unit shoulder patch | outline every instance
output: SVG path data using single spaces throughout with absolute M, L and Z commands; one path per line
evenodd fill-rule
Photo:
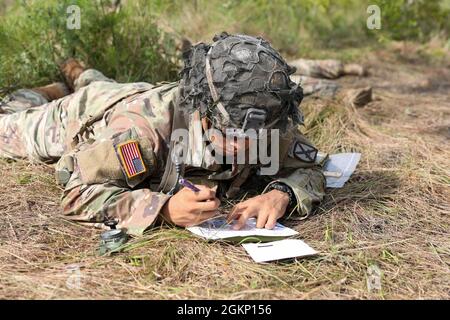
M 295 141 L 297 142 L 293 143 L 291 149 L 289 153 L 290 156 L 307 163 L 314 163 L 317 157 L 318 151 L 315 147 L 305 143 L 299 141 Z
M 129 140 L 117 145 L 117 151 L 120 158 L 121 163 L 122 167 L 128 178 L 131 178 L 144 173 L 147 171 L 141 152 L 139 148 L 139 144 L 137 140 Z

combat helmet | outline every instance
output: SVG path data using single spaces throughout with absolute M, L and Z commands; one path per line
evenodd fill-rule
M 215 128 L 223 131 L 228 128 L 239 128 L 240 130 L 270 128 L 285 130 L 288 122 L 295 125 L 304 122 L 299 106 L 303 96 L 302 88 L 288 77 L 295 72 L 295 68 L 289 66 L 277 51 L 265 40 L 260 37 L 254 37 L 246 35 L 231 35 L 224 33 L 214 37 L 212 45 L 200 43 L 192 47 L 182 55 L 185 65 L 181 74 L 179 107 L 185 112 L 191 113 L 196 110 L 200 110 L 200 116 L 209 118 Z

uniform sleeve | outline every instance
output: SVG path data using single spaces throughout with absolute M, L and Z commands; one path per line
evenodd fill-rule
M 266 192 L 272 183 L 283 183 L 289 186 L 295 195 L 297 201 L 297 205 L 293 212 L 288 212 L 288 216 L 296 215 L 303 219 L 310 215 L 314 207 L 320 203 L 324 199 L 326 185 L 324 176 L 321 167 L 327 155 L 320 154 L 314 146 L 299 132 L 295 132 L 292 134 L 288 134 L 280 139 L 280 157 L 281 167 L 279 172 L 275 177 L 266 187 L 263 192 Z
M 69 154 L 64 155 L 57 164 L 57 179 L 66 184 L 62 199 L 62 213 L 72 220 L 82 223 L 96 224 L 100 227 L 106 219 L 118 219 L 118 227 L 127 229 L 128 234 L 135 235 L 140 235 L 156 221 L 162 208 L 171 196 L 151 190 L 147 179 L 156 171 L 157 162 L 150 145 L 146 140 L 135 136 L 131 130 L 123 133 L 112 139 L 105 139 L 92 144 L 83 146 Z M 129 153 L 130 147 L 136 142 L 140 152 L 139 157 L 132 161 L 142 161 L 135 169 L 143 172 L 130 177 L 128 176 L 123 164 L 128 161 L 122 157 L 126 154 L 119 156 L 118 146 L 128 146 L 123 150 Z M 68 181 L 64 181 L 64 175 L 68 176 Z
M 82 185 L 72 188 L 67 188 L 63 194 L 62 205 L 63 214 L 72 220 L 83 223 L 88 223 L 101 224 L 107 219 L 115 218 L 119 221 L 118 227 L 127 229 L 128 234 L 137 236 L 140 235 L 155 222 L 162 208 L 170 197 L 164 193 L 155 192 L 145 188 L 143 189 L 132 190 L 128 188 L 120 187 L 110 183 L 102 183 L 104 184 Z

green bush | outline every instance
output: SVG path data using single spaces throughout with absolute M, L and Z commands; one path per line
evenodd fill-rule
M 393 40 L 411 40 L 428 41 L 432 36 L 441 35 L 444 37 L 448 37 L 450 33 L 450 1 L 448 0 L 393 0 L 378 0 L 374 2 L 381 8 L 382 24 L 382 30 L 381 35 Z
M 65 0 L 61 1 L 51 0 L 49 1 L 23 1 L 9 9 L 2 18 L 0 26 L 0 88 L 28 87 L 51 82 L 61 78 L 57 63 L 68 57 L 77 57 L 90 66 L 97 68 L 107 75 L 121 82 L 132 81 L 141 81 L 154 82 L 175 79 L 177 75 L 175 48 L 173 39 L 158 29 L 154 22 L 154 18 L 146 5 L 142 6 L 140 2 L 134 2 L 115 11 L 110 1 L 101 1 L 83 0 L 73 1 Z M 81 13 L 81 28 L 73 30 L 67 29 L 67 7 L 72 4 L 79 5 Z
M 56 62 L 66 57 L 75 56 L 119 81 L 144 81 L 151 82 L 176 79 L 178 62 L 173 37 L 185 36 L 194 41 L 211 41 L 213 35 L 225 31 L 232 33 L 246 33 L 265 37 L 287 56 L 316 58 L 335 57 L 343 59 L 352 59 L 354 55 L 387 40 L 418 40 L 424 42 L 437 35 L 447 41 L 449 33 L 450 0 L 225 0 L 122 0 L 121 10 L 113 10 L 112 2 L 121 2 L 117 0 L 54 0 L 22 1 L 14 5 L 8 0 L 9 6 L 4 3 L 0 7 L 0 88 L 33 86 L 57 80 L 60 76 Z M 67 16 L 67 5 L 76 4 L 81 8 L 81 30 L 70 30 L 66 28 Z M 366 25 L 368 16 L 367 9 L 369 4 L 378 4 L 381 10 L 381 30 L 369 30 Z
M 280 0 L 276 1 L 266 0 L 198 0 L 192 1 L 169 0 L 165 1 L 150 1 L 151 5 L 156 12 L 164 17 L 172 27 L 176 29 L 180 34 L 184 34 L 195 40 L 209 41 L 213 34 L 223 31 L 261 35 L 270 40 L 274 46 L 291 55 L 304 54 L 312 49 L 329 48 L 341 48 L 347 46 L 360 46 L 366 44 L 370 39 L 365 30 L 367 1 L 355 0 L 340 0 L 336 1 L 324 0 Z
M 291 56 L 317 56 L 319 50 L 325 49 L 331 52 L 351 48 L 359 48 L 377 44 L 382 40 L 412 40 L 427 41 L 433 36 L 438 34 L 444 37 L 449 35 L 450 0 L 276 0 L 195 0 L 191 1 L 177 0 L 167 0 L 163 1 L 149 1 L 148 5 L 165 21 L 179 33 L 196 40 L 210 41 L 213 34 L 223 31 L 261 35 L 270 40 L 275 46 Z M 378 4 L 381 12 L 381 29 L 368 30 L 366 21 L 371 14 L 366 11 L 370 4 Z

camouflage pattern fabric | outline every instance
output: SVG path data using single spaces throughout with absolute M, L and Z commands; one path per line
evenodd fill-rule
M 118 84 L 97 71 L 87 70 L 80 77 L 78 91 L 63 98 L 38 106 L 34 96 L 17 108 L 17 103 L 5 102 L 7 111 L 16 109 L 20 112 L 0 114 L 0 157 L 17 159 L 22 158 L 50 163 L 56 162 L 57 178 L 66 186 L 62 198 L 62 212 L 71 220 L 100 226 L 106 219 L 115 218 L 119 220 L 119 227 L 127 229 L 129 234 L 139 235 L 155 223 L 162 208 L 170 196 L 156 191 L 155 187 L 161 179 L 167 159 L 175 104 L 179 98 L 179 83 L 173 83 L 157 86 L 144 83 Z M 289 151 L 298 143 L 307 141 L 295 127 L 283 136 L 280 145 L 281 168 L 278 174 L 271 178 L 287 183 L 293 190 L 298 200 L 297 217 L 306 217 L 311 213 L 313 206 L 323 198 L 325 191 L 325 180 L 320 170 L 320 163 L 303 162 Z M 130 177 L 124 170 L 123 160 L 118 155 L 120 147 L 137 141 L 146 170 L 141 174 Z M 211 177 L 212 171 L 194 167 L 196 176 L 191 179 L 198 183 L 200 177 Z M 229 176 L 229 182 L 248 177 L 250 173 L 242 167 L 241 174 Z M 224 169 L 220 166 L 212 166 L 216 171 L 212 173 L 219 177 Z M 193 172 L 188 168 L 185 172 Z
M 334 98 L 340 89 L 340 86 L 336 83 L 326 79 L 335 79 L 343 75 L 344 75 L 344 65 L 341 61 L 332 59 L 322 60 L 298 59 L 290 62 L 291 65 L 296 68 L 295 74 L 291 76 L 291 80 L 301 85 L 303 89 L 303 94 L 306 96 L 317 96 L 327 98 Z
M 61 136 L 63 129 L 60 119 L 57 119 L 62 110 L 61 101 L 55 101 L 48 103 L 46 99 L 34 91 L 25 89 L 17 91 L 3 100 L 2 111 L 6 110 L 0 114 L 0 157 L 16 159 L 23 159 L 27 158 L 33 161 L 53 162 L 60 158 L 63 152 L 61 141 Z M 40 102 L 45 102 L 41 107 Z
M 317 96 L 325 98 L 334 98 L 338 93 L 341 87 L 337 83 L 329 80 L 323 79 L 314 78 L 306 76 L 296 75 L 291 75 L 290 77 L 292 81 L 299 84 L 303 88 L 303 92 L 304 96 Z
M 9 114 L 18 112 L 26 110 L 32 107 L 39 106 L 49 102 L 42 94 L 30 89 L 19 89 L 8 96 L 0 102 L 0 114 L 4 113 Z
M 289 75 L 293 73 L 294 69 L 288 65 L 276 50 L 265 39 L 242 35 L 230 35 L 225 32 L 213 38 L 215 42 L 211 45 L 201 43 L 196 45 L 188 52 L 184 53 L 185 66 L 181 73 L 182 79 L 180 83 L 181 98 L 180 103 L 181 109 L 191 113 L 195 110 L 199 110 L 202 116 L 211 120 L 215 128 L 222 129 L 228 127 L 240 128 L 243 124 L 248 108 L 257 106 L 267 112 L 266 124 L 272 124 L 273 128 L 284 130 L 290 118 L 295 124 L 301 124 L 303 119 L 300 110 L 299 105 L 303 97 L 302 88 L 290 80 Z
M 341 61 L 332 59 L 322 60 L 296 59 L 298 60 L 291 61 L 290 64 L 297 69 L 295 73 L 296 74 L 315 78 L 336 79 L 344 74 L 344 65 Z
M 367 87 L 355 89 L 343 89 L 338 83 L 325 79 L 312 78 L 312 77 L 296 75 L 291 75 L 291 80 L 302 86 L 304 95 L 306 97 L 315 97 L 333 99 L 339 96 L 343 99 L 344 102 L 354 107 L 362 107 L 372 101 L 372 87 Z
M 330 80 L 346 75 L 363 76 L 367 75 L 367 70 L 362 66 L 358 64 L 344 64 L 340 61 L 331 59 L 325 60 L 318 60 L 299 59 L 289 62 L 296 70 L 295 74 L 290 76 L 292 81 L 299 84 L 303 89 L 304 96 L 311 96 L 325 98 L 334 98 L 338 95 L 344 98 L 350 105 L 357 106 L 363 106 L 372 100 L 372 93 L 370 87 L 366 88 L 347 90 L 343 90 L 339 84 Z

